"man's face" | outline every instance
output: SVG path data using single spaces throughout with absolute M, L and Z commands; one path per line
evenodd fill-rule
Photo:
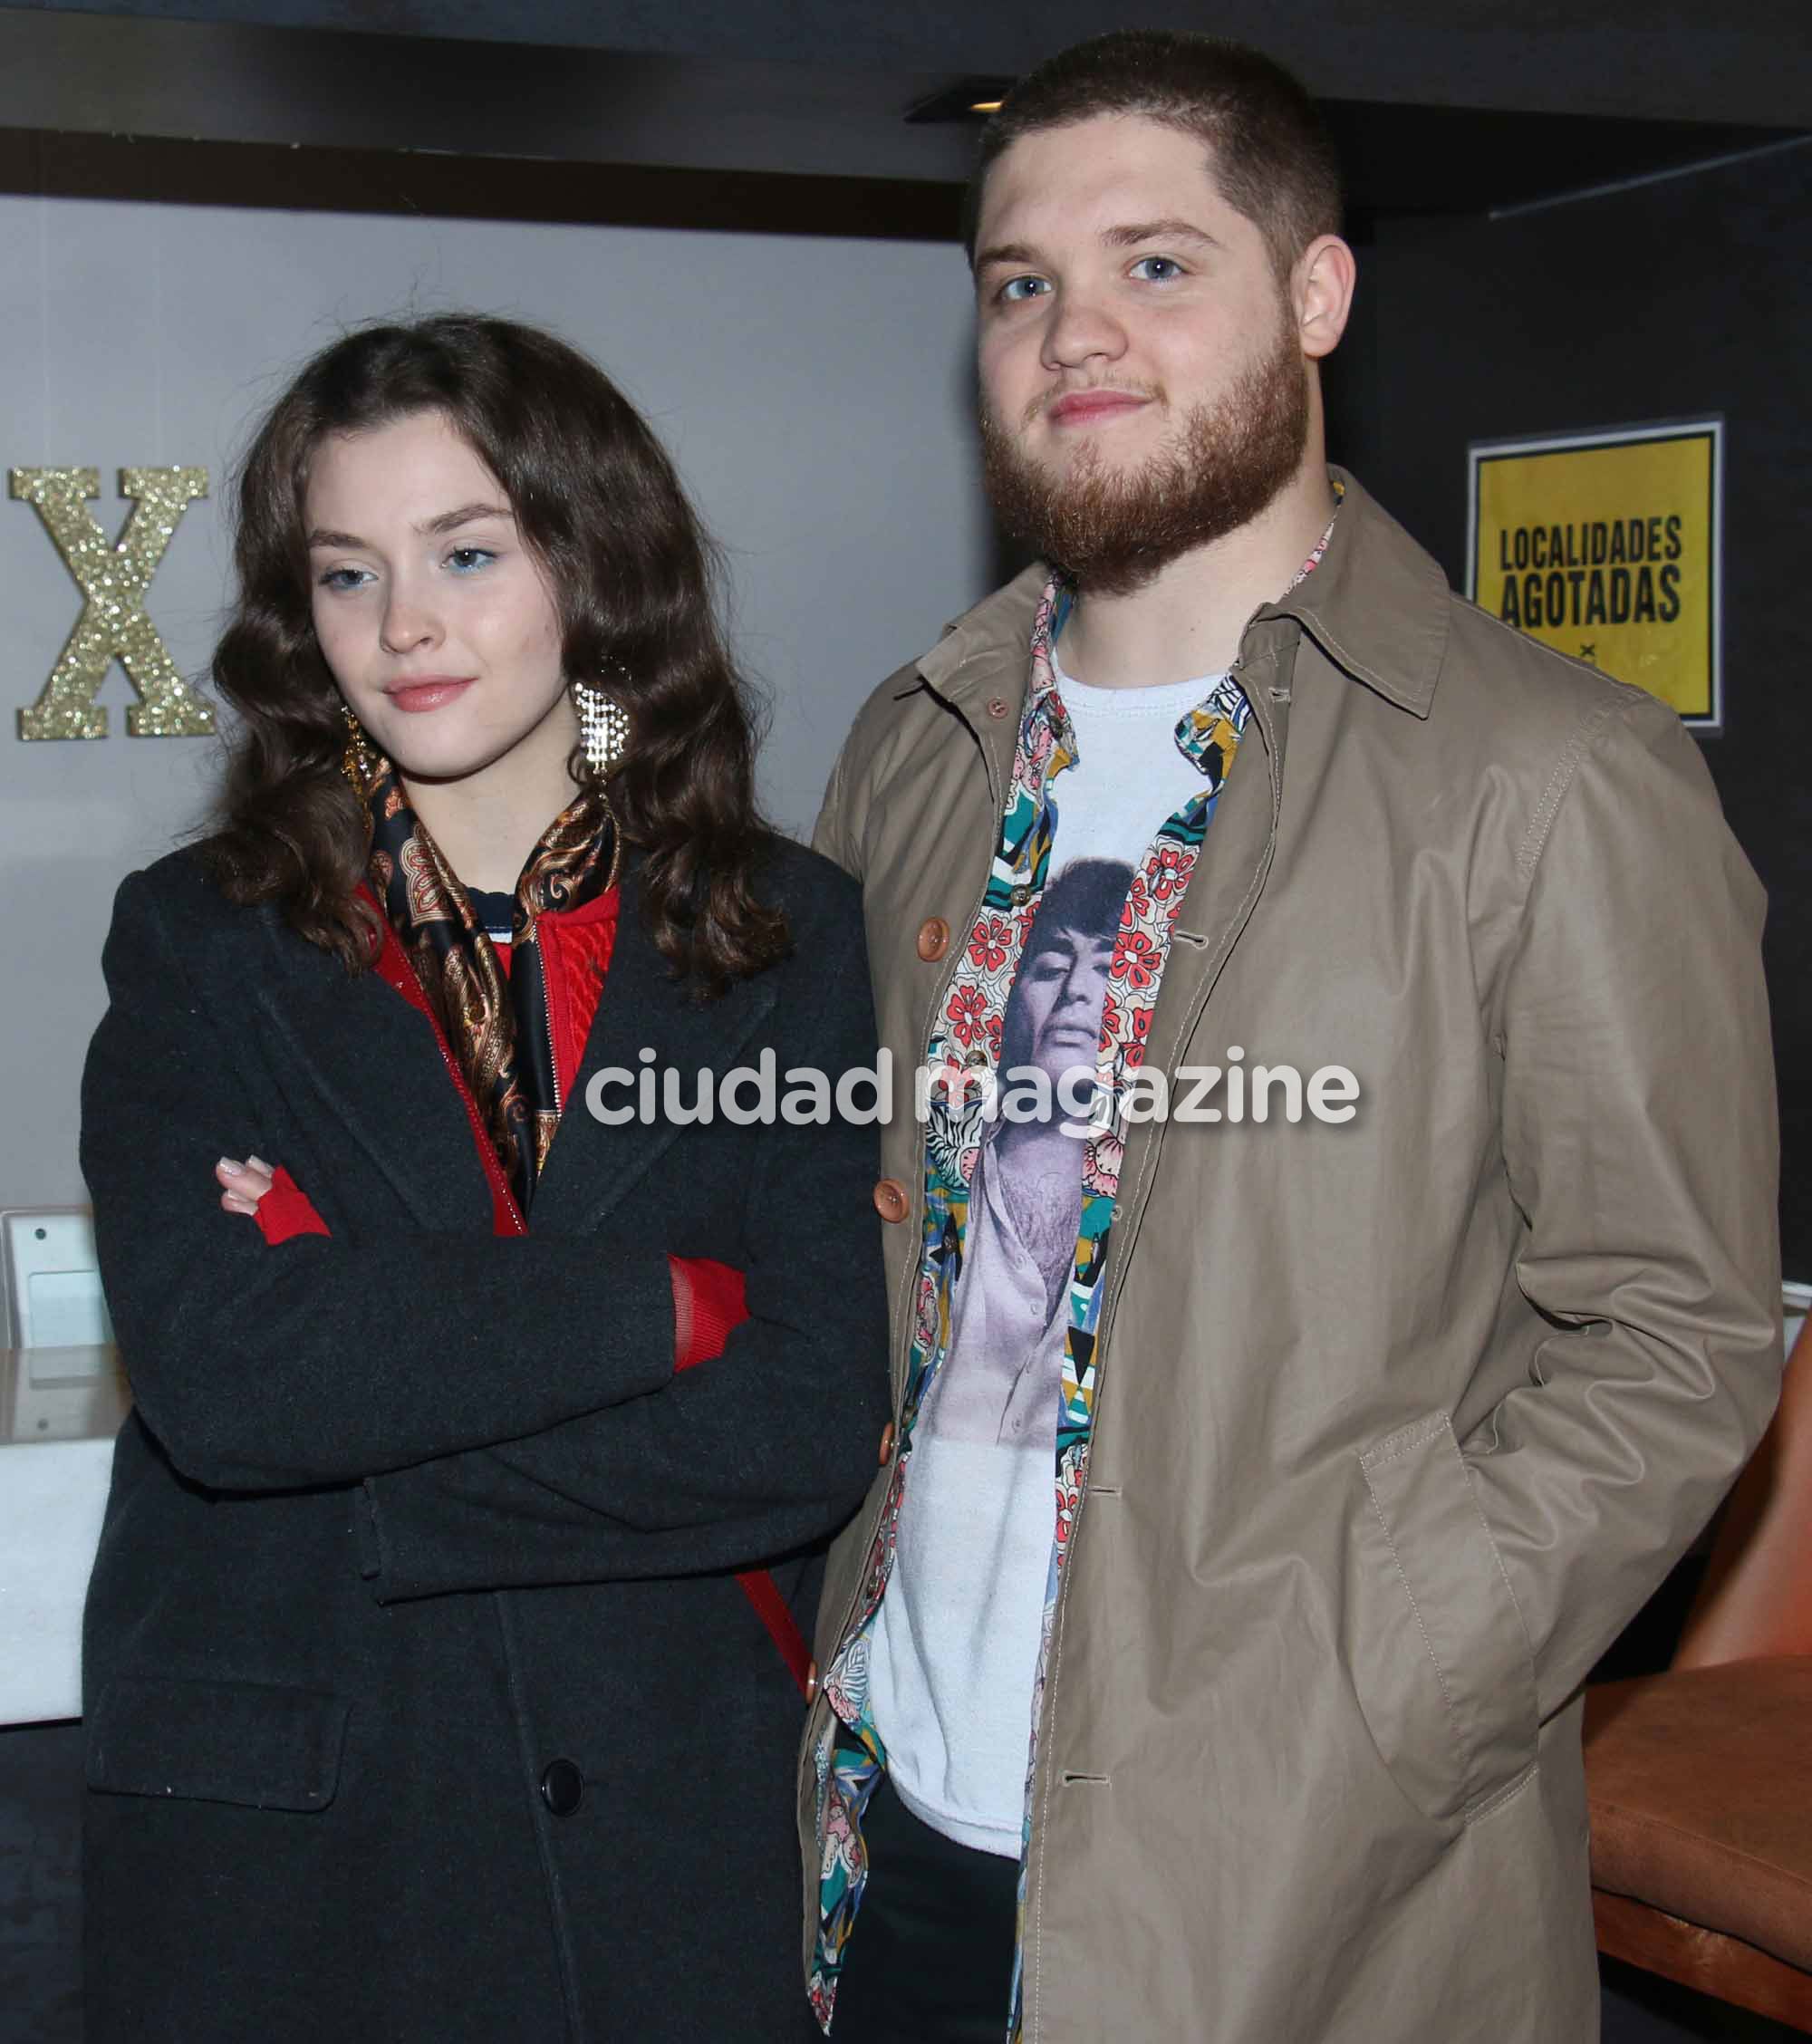
M 1219 195 L 1201 140 L 1139 116 L 1104 116 L 1019 138 L 989 170 L 979 213 L 976 273 L 983 438 L 990 494 L 1004 520 L 1092 588 L 1107 593 L 1138 584 L 1173 557 L 1247 524 L 1298 470 L 1307 439 L 1309 382 L 1290 309 L 1259 228 Z
M 1023 1011 L 1015 1019 L 1029 1046 L 1030 1062 L 1046 1074 L 1055 1085 L 1071 1069 L 1094 1069 L 1104 993 L 1115 938 L 1060 926 L 1046 938 L 1036 931 L 1016 979 L 1010 999 Z

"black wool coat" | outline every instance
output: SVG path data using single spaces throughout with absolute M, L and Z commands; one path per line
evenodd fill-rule
M 190 855 L 178 854 L 122 884 L 104 960 L 111 998 L 84 1075 L 82 1148 L 105 1287 L 136 1402 L 121 1437 L 85 1619 L 87 2032 L 91 2044 L 497 2043 L 757 2044 L 815 2037 L 796 1974 L 799 1878 L 793 1825 L 800 1692 L 733 1572 L 766 1563 L 809 1639 L 820 1543 L 859 1503 L 873 1473 L 889 1393 L 871 1127 L 601 1124 L 581 1097 L 588 1075 L 652 1048 L 688 1079 L 776 1053 L 779 1067 L 872 1065 L 875 1037 L 856 888 L 814 853 L 776 846 L 766 886 L 793 925 L 795 955 L 702 1008 L 671 982 L 641 923 L 632 866 L 602 1001 L 523 1239 L 498 1239 L 473 1129 L 424 1018 L 372 973 L 355 979 L 266 910 L 227 905 Z M 718 1258 L 746 1272 L 749 1314 L 720 1357 L 676 1374 L 669 1254 Z M 215 1160 L 252 1152 L 287 1167 L 333 1231 L 274 1245 L 217 1204 Z

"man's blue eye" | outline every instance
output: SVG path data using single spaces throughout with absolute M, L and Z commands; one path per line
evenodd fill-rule
M 1161 256 L 1152 256 L 1141 259 L 1133 265 L 1132 274 L 1135 276 L 1142 276 L 1147 281 L 1164 282 L 1182 274 L 1181 266 L 1175 259 Z
M 463 546 L 451 551 L 447 557 L 447 565 L 458 574 L 468 574 L 491 564 L 497 556 L 490 550 L 477 546 Z
M 1041 294 L 1050 289 L 1047 281 L 1038 276 L 1026 275 L 1011 278 L 1001 287 L 998 295 L 1003 302 L 1017 303 L 1036 294 Z

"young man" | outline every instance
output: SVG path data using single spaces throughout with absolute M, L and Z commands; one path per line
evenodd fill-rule
M 892 1238 L 898 1421 L 870 1507 L 832 1558 L 802 1783 L 811 1994 L 836 2044 L 1023 2037 L 1038 2044 L 1577 2044 L 1597 2033 L 1577 1693 L 1587 1671 L 1701 1524 L 1762 1430 L 1780 1371 L 1773 1096 L 1758 940 L 1763 903 L 1690 738 L 1659 701 L 1538 647 L 1452 596 L 1434 563 L 1325 455 L 1317 365 L 1339 342 L 1354 282 L 1329 148 L 1300 89 L 1256 53 L 1192 38 L 1123 33 L 1064 53 L 1020 85 L 989 129 L 972 195 L 984 448 L 996 506 L 1045 557 L 873 696 L 836 766 L 818 843 L 864 881 L 881 1026 L 901 1067 L 930 1066 L 929 1120 L 894 1119 L 877 1200 Z M 984 1105 L 1012 1006 L 1046 940 L 1039 905 L 1077 856 L 1132 865 L 1094 1024 L 1098 1112 L 1070 1144 L 1069 1183 L 1015 1175 Z M 1023 1456 L 940 1428 L 940 1403 L 1021 1359 L 989 1274 L 1002 1240 L 1036 1239 L 1076 1217 L 1036 1509 Z M 1283 1108 L 1258 1066 L 1294 1068 L 1321 1114 Z

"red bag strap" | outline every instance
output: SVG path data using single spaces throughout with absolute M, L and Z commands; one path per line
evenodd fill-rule
M 771 1574 L 766 1569 L 740 1572 L 737 1578 L 754 1609 L 761 1618 L 802 1693 L 810 1701 L 809 1679 L 812 1664 L 809 1648 Z

